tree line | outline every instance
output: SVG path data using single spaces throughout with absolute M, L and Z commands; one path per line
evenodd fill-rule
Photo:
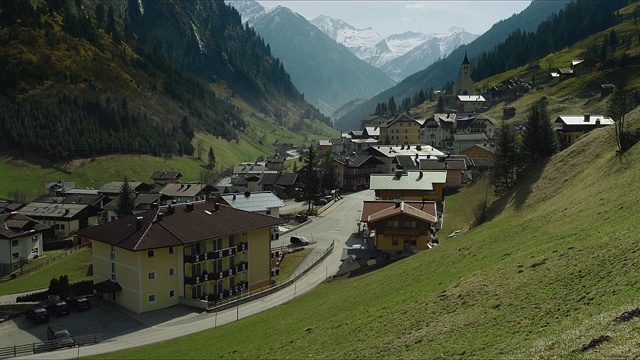
M 613 13 L 628 3 L 624 1 L 600 1 L 578 0 L 568 4 L 566 8 L 551 16 L 540 24 L 535 32 L 528 32 L 518 29 L 513 32 L 502 42 L 489 51 L 485 51 L 472 60 L 473 66 L 472 77 L 476 79 L 485 79 L 495 75 L 526 64 L 535 59 L 541 58 L 557 51 L 589 36 L 604 30 L 616 24 L 620 19 Z

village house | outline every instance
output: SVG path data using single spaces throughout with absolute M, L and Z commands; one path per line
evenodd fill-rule
M 597 60 L 593 59 L 588 59 L 584 60 L 571 60 L 571 68 L 575 76 L 580 76 L 585 74 L 589 74 L 596 70 L 597 64 L 598 64 Z
M 210 198 L 212 194 L 219 191 L 217 188 L 209 184 L 200 182 L 188 182 L 186 183 L 180 182 L 170 183 L 164 186 L 159 192 L 162 197 L 161 199 L 167 199 L 161 204 L 175 203 L 186 203 L 191 202 L 204 201 Z
M 216 301 L 229 297 L 246 290 L 253 291 L 270 285 L 272 276 L 270 241 L 278 226 L 285 221 L 273 217 L 235 209 L 228 206 L 206 202 L 199 202 L 162 207 L 81 231 L 76 235 L 92 243 L 94 288 L 112 302 L 138 314 L 169 307 L 180 303 L 195 307 L 208 308 Z
M 73 234 L 77 231 L 100 223 L 100 218 L 101 210 L 89 204 L 65 203 L 63 198 L 57 198 L 49 199 L 38 199 L 41 201 L 33 201 L 27 204 L 19 210 L 20 214 L 24 215 L 52 228 L 54 237 L 59 238 L 64 238 Z
M 459 153 L 461 146 L 465 146 L 459 142 L 466 141 L 468 137 L 458 137 L 456 142 L 456 135 L 478 135 L 471 138 L 478 139 L 483 139 L 483 141 L 494 138 L 498 127 L 498 122 L 485 114 L 481 113 L 462 113 L 458 114 L 454 113 L 447 113 L 445 114 L 436 114 L 426 119 L 422 129 L 421 136 L 422 142 L 441 149 L 451 152 Z
M 425 120 L 417 120 L 412 118 L 405 114 L 400 114 L 388 120 L 385 124 L 381 125 L 379 129 L 380 131 L 379 138 L 386 144 L 394 144 L 398 145 L 403 144 L 405 145 L 410 144 L 419 144 L 420 129 Z
M 43 255 L 43 233 L 49 229 L 49 227 L 27 216 L 17 213 L 9 213 L 7 214 L 0 214 L 0 270 L 1 274 L 9 274 L 17 270 L 29 261 Z
M 448 157 L 432 158 L 419 160 L 419 170 L 433 171 L 436 170 L 442 170 L 446 171 L 446 181 L 444 187 L 445 192 L 449 189 L 456 189 L 461 187 L 465 179 L 466 181 L 465 175 L 467 171 L 467 160 L 466 162 L 463 156 L 452 157 Z
M 376 250 L 384 252 L 402 253 L 415 252 L 429 249 L 436 232 L 435 226 L 438 221 L 438 217 L 435 202 L 413 201 L 397 201 L 365 201 L 363 205 L 360 222 L 367 224 L 367 228 L 374 240 L 374 246 Z
M 554 122 L 556 125 L 556 130 L 559 135 L 561 146 L 566 147 L 574 143 L 584 134 L 596 128 L 604 126 L 613 125 L 614 121 L 610 117 L 606 117 L 602 115 L 593 115 L 589 113 L 586 113 L 582 115 L 559 115 Z
M 260 191 L 265 191 L 272 192 L 282 199 L 293 198 L 296 192 L 295 188 L 298 180 L 298 173 L 263 173 L 257 184 L 260 186 Z
M 443 170 L 439 171 L 410 171 L 406 173 L 398 169 L 395 174 L 370 174 L 370 188 L 375 191 L 375 198 L 379 200 L 401 200 L 424 201 L 435 201 L 440 202 L 444 200 L 444 188 L 447 178 L 447 172 Z
M 265 160 L 265 166 L 268 171 L 282 171 L 284 170 L 285 158 L 283 157 L 276 156 L 274 157 L 267 157 Z
M 394 173 L 395 169 L 394 161 L 398 155 L 419 156 L 445 156 L 445 154 L 431 146 L 427 145 L 401 145 L 397 146 L 391 145 L 377 145 L 371 147 L 366 150 L 366 154 L 373 156 L 382 161 L 382 164 L 378 166 L 376 173 L 389 174 Z
M 163 185 L 174 182 L 178 182 L 183 175 L 181 173 L 174 171 L 156 171 L 151 174 L 150 178 L 154 183 Z
M 475 144 L 461 151 L 460 154 L 465 156 L 474 162 L 474 168 L 481 170 L 487 170 L 491 166 L 492 166 L 495 160 L 495 147 L 488 144 L 482 143 L 484 144 Z
M 387 117 L 380 115 L 375 115 L 364 118 L 361 122 L 361 129 L 365 129 L 367 127 L 379 127 L 386 123 L 389 119 Z
M 457 109 L 459 112 L 470 113 L 477 112 L 483 109 L 486 103 L 485 98 L 481 95 L 457 95 Z
M 353 190 L 353 191 L 370 188 L 369 187 L 370 174 L 375 173 L 378 166 L 384 164 L 382 161 L 375 157 L 370 155 L 334 155 L 333 160 L 336 168 L 337 186 L 339 188 Z

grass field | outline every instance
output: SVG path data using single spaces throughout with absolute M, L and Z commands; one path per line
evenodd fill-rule
M 0 283 L 0 295 L 29 291 L 37 289 L 48 288 L 51 278 L 58 278 L 63 275 L 68 275 L 70 282 L 74 282 L 93 279 L 89 272 L 92 262 L 92 254 L 89 248 L 84 248 L 47 266 L 38 271 L 28 275 L 21 276 L 16 279 L 8 281 L 4 283 Z M 46 252 L 49 258 L 58 255 L 54 252 L 50 253 Z M 46 260 L 47 257 L 43 257 L 42 260 Z
M 640 166 L 634 161 L 640 154 L 638 145 L 621 159 L 616 153 L 607 128 L 587 134 L 577 144 L 553 157 L 549 162 L 528 168 L 516 188 L 493 203 L 490 209 L 491 220 L 452 239 L 443 239 L 440 246 L 366 275 L 324 284 L 299 299 L 236 323 L 166 342 L 113 354 L 105 358 L 191 358 L 202 352 L 217 358 L 586 358 L 637 358 L 640 354 L 639 319 L 618 323 L 613 320 L 624 312 L 637 308 L 640 294 L 640 277 L 634 271 L 640 264 L 636 253 L 640 250 L 636 211 L 640 189 L 633 185 L 640 176 Z M 594 348 L 585 345 L 602 336 L 609 337 Z M 450 200 L 447 210 L 454 211 L 459 205 Z M 196 352 L 192 343 L 202 344 Z M 639 119 L 640 109 L 632 117 Z
M 304 250 L 288 253 L 286 254 L 280 266 L 280 274 L 272 279 L 279 283 L 289 278 L 294 272 L 300 263 L 308 256 L 312 249 L 306 249 L 302 249 Z

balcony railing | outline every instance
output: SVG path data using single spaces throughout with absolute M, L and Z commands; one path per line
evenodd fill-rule
M 271 277 L 274 277 L 279 275 L 280 270 L 279 268 L 275 268 L 271 270 Z
M 238 273 L 242 271 L 247 270 L 249 266 L 248 262 L 241 262 L 228 269 L 223 271 L 217 272 L 203 272 L 202 274 L 193 276 L 185 276 L 185 281 L 184 279 L 186 285 L 194 285 L 202 283 L 209 281 L 215 281 L 234 276 Z
M 209 260 L 221 259 L 226 257 L 233 256 L 237 253 L 240 246 L 248 247 L 248 243 L 242 243 L 238 246 L 233 246 L 225 249 L 217 250 L 209 252 L 196 255 L 184 255 L 184 262 L 190 264 L 197 263 Z

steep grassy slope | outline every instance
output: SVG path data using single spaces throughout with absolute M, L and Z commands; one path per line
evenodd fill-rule
M 164 343 L 114 354 L 110 358 L 191 358 L 203 353 L 210 357 L 239 358 L 536 358 L 544 357 L 586 358 L 640 357 L 638 326 L 640 319 L 620 323 L 613 320 L 625 311 L 637 308 L 640 294 L 639 277 L 634 271 L 640 264 L 636 253 L 640 250 L 636 209 L 640 190 L 635 184 L 640 176 L 640 166 L 635 160 L 640 154 L 638 144 L 622 158 L 616 156 L 609 129 L 603 128 L 588 134 L 570 148 L 556 155 L 546 163 L 529 167 L 516 188 L 492 205 L 490 221 L 453 239 L 443 239 L 440 246 L 370 274 L 322 285 L 318 289 L 283 306 L 230 325 Z M 579 350 L 600 336 L 610 337 L 592 349 Z M 640 109 L 631 115 L 635 125 L 640 124 Z

